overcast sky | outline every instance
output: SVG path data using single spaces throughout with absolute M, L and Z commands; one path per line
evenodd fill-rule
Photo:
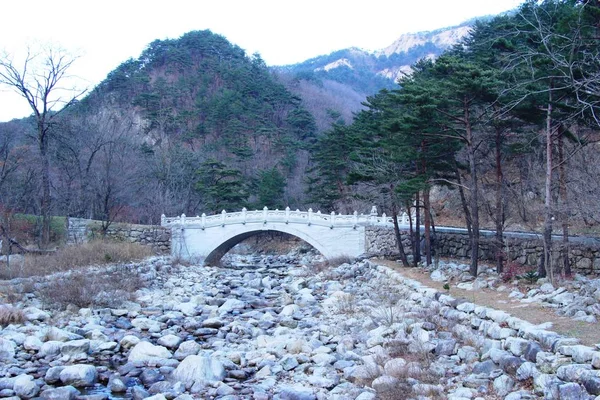
M 137 58 L 147 45 L 155 39 L 177 38 L 189 31 L 207 29 L 224 36 L 232 43 L 244 49 L 249 55 L 258 52 L 269 66 L 291 64 L 348 47 L 358 47 L 368 50 L 376 50 L 389 46 L 401 33 L 424 31 L 455 25 L 473 17 L 494 14 L 517 7 L 523 0 L 293 0 L 160 0 L 107 0 L 94 2 L 77 0 L 30 0 L 26 2 L 3 2 L 0 20 L 0 49 L 18 57 L 28 45 L 47 44 L 58 45 L 79 56 L 70 72 L 78 76 L 80 87 L 94 88 L 111 71 L 128 58 Z M 29 115 L 31 111 L 24 100 L 5 87 L 0 87 L 0 122 Z

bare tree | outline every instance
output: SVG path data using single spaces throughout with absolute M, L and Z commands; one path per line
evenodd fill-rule
M 67 89 L 61 86 L 68 77 L 67 73 L 76 58 L 68 55 L 64 50 L 49 47 L 39 52 L 32 52 L 29 48 L 22 63 L 15 62 L 11 56 L 5 53 L 0 58 L 0 84 L 10 87 L 26 100 L 32 111 L 36 126 L 36 139 L 40 157 L 42 189 L 41 200 L 42 230 L 42 246 L 48 246 L 50 236 L 50 210 L 51 206 L 49 148 L 53 123 L 57 115 L 75 102 L 85 91 L 78 91 L 74 89 Z

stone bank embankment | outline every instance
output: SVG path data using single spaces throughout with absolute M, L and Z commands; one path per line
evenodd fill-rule
M 326 268 L 289 265 L 231 268 L 170 266 L 168 259 L 158 258 L 137 267 L 154 283 L 139 292 L 136 301 L 126 303 L 120 308 L 86 309 L 57 312 L 45 309 L 33 292 L 17 306 L 26 308 L 31 321 L 23 325 L 10 325 L 0 330 L 0 396 L 49 399 L 85 397 L 85 388 L 95 384 L 96 396 L 123 395 L 130 398 L 173 399 L 207 398 L 234 399 L 371 399 L 446 398 L 450 399 L 491 398 L 521 399 L 540 398 L 558 399 L 591 398 L 600 392 L 600 379 L 596 373 L 600 359 L 593 349 L 577 346 L 576 342 L 498 311 L 462 302 L 403 278 L 389 269 L 367 261 Z

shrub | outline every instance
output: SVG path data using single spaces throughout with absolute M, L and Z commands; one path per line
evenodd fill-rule
M 41 217 L 35 215 L 15 213 L 13 218 L 11 230 L 12 229 L 22 234 L 18 235 L 19 239 L 28 242 L 33 242 L 35 237 L 38 236 L 41 231 Z M 50 241 L 53 243 L 64 243 L 67 234 L 66 225 L 66 217 L 60 217 L 54 216 L 50 218 Z
M 11 324 L 23 324 L 27 320 L 25 314 L 21 309 L 8 305 L 0 305 L 0 326 L 4 327 Z
M 66 308 L 70 303 L 80 307 L 119 307 L 126 301 L 134 299 L 136 290 L 144 287 L 144 282 L 136 268 L 114 268 L 105 271 L 95 272 L 74 271 L 69 274 L 53 279 L 44 286 L 39 292 L 40 297 L 50 305 L 59 308 Z
M 339 313 L 349 315 L 353 315 L 359 312 L 360 308 L 357 300 L 355 295 L 351 293 L 344 293 L 344 295 L 339 296 L 337 299 L 336 308 Z
M 506 283 L 510 282 L 513 280 L 518 278 L 520 274 L 521 274 L 525 271 L 525 267 L 523 265 L 516 262 L 512 262 L 505 265 L 505 266 L 501 276 L 502 281 Z
M 535 268 L 531 268 L 519 276 L 519 278 L 527 281 L 528 283 L 532 285 L 538 280 L 539 276 Z

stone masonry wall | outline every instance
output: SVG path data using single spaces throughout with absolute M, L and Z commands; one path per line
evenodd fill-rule
M 504 251 L 510 261 L 529 266 L 537 266 L 543 254 L 543 243 L 541 239 L 527 239 L 515 237 L 506 237 Z M 570 243 L 570 258 L 572 265 L 572 269 L 576 272 L 584 274 L 600 274 L 600 242 L 596 244 Z M 435 249 L 440 252 L 440 256 L 445 257 L 466 258 L 470 256 L 470 245 L 467 233 L 450 233 L 437 231 Z M 383 227 L 366 227 L 366 240 L 367 254 L 386 254 L 397 253 L 395 238 L 393 228 Z M 493 236 L 481 235 L 480 242 L 480 259 L 486 261 L 493 261 L 496 253 Z M 561 242 L 555 242 L 553 254 L 554 262 L 557 263 L 561 253 Z M 406 231 L 402 233 L 405 238 L 403 242 L 407 254 L 412 254 Z
M 123 241 L 151 246 L 157 253 L 170 253 L 171 234 L 170 229 L 165 227 L 149 225 L 141 225 L 122 223 L 114 223 L 109 226 L 105 237 L 118 241 Z M 101 237 L 101 222 L 89 219 L 73 218 L 68 218 L 68 229 L 67 244 L 85 243 L 94 238 Z

